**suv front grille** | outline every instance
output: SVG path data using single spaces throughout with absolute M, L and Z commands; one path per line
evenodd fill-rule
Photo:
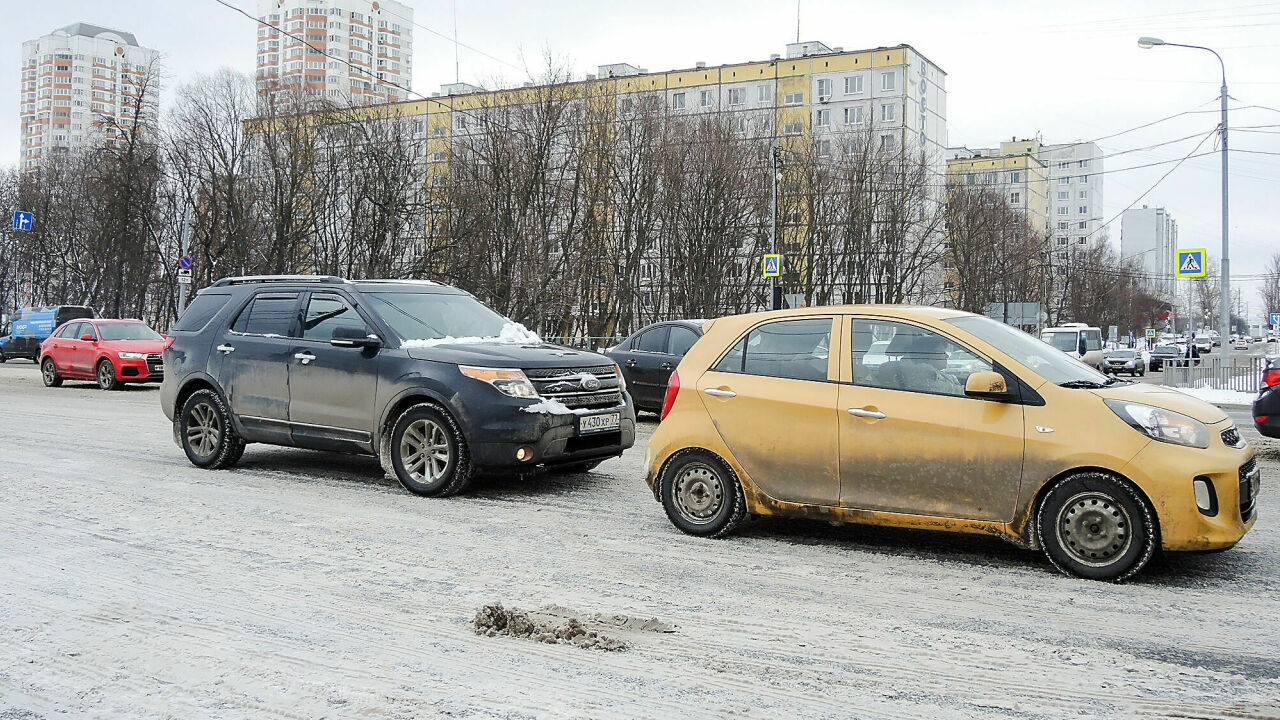
M 566 368 L 537 368 L 523 370 L 540 396 L 556 400 L 572 409 L 588 409 L 613 407 L 622 403 L 621 384 L 613 365 Z
M 1239 491 L 1241 520 L 1247 521 L 1251 519 L 1256 509 L 1256 502 L 1260 481 L 1257 467 L 1256 458 L 1251 458 L 1239 468 L 1240 486 Z
M 1241 435 L 1236 427 L 1233 426 L 1221 432 L 1222 440 L 1226 446 L 1236 448 L 1243 447 Z
M 158 353 L 149 353 L 145 359 L 149 372 L 153 374 L 163 373 L 164 368 L 163 366 L 162 355 Z

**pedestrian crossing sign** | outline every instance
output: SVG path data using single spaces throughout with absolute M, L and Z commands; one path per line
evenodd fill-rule
M 780 276 L 781 272 L 781 264 L 782 256 L 778 254 L 765 254 L 763 262 L 763 277 L 773 277 Z
M 1195 277 L 1205 277 L 1207 273 L 1206 263 L 1207 253 L 1206 249 L 1186 249 L 1177 251 L 1177 267 L 1176 276 L 1180 278 Z

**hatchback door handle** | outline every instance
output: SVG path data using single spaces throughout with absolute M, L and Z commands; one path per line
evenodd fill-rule
M 223 354 L 228 354 L 235 351 L 234 346 L 224 344 L 217 347 L 217 351 Z
M 736 392 L 726 389 L 708 388 L 703 391 L 709 395 L 720 397 L 732 398 L 737 396 Z
M 857 408 L 851 408 L 847 410 L 851 415 L 864 418 L 883 419 L 887 417 L 885 413 L 877 411 Z
M 634 359 L 630 359 L 625 362 L 627 367 L 634 367 L 637 363 L 638 362 Z
M 664 370 L 669 370 L 673 368 L 673 364 L 669 362 L 665 362 L 661 364 L 660 368 Z
M 299 360 L 300 360 L 303 365 L 306 365 L 310 362 L 314 360 L 316 356 L 308 351 L 304 351 L 295 354 L 294 357 Z

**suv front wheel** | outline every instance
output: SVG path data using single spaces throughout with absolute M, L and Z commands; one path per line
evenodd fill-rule
M 409 408 L 395 421 L 388 439 L 391 469 L 405 488 L 418 495 L 440 497 L 460 493 L 468 487 L 474 475 L 469 452 L 461 431 L 453 417 L 432 404 L 422 403 Z

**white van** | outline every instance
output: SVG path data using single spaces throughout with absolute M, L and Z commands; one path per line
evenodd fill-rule
M 1065 323 L 1059 326 L 1044 329 L 1041 334 L 1041 338 L 1044 342 L 1092 367 L 1100 368 L 1103 360 L 1103 345 L 1101 329 L 1081 323 Z

